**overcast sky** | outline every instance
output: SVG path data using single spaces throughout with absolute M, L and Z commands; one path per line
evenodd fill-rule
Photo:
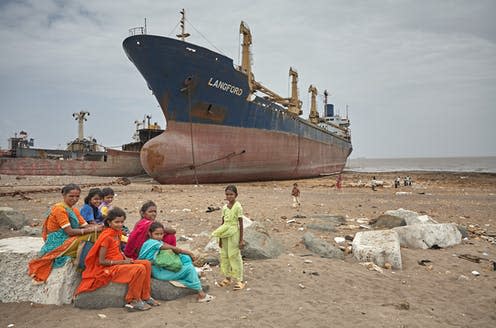
M 299 89 L 306 117 L 309 111 L 308 85 L 315 84 L 321 94 L 325 88 L 332 94 L 329 99 L 343 115 L 347 109 L 352 123 L 353 158 L 481 156 L 496 156 L 496 1 L 423 1 L 419 0 L 331 1 L 327 0 L 299 1 L 153 1 L 149 0 L 121 1 L 86 0 L 82 1 L 46 0 L 0 1 L 0 39 L 1 49 L 0 74 L 0 147 L 7 148 L 7 139 L 20 130 L 27 131 L 37 147 L 62 147 L 77 136 L 77 124 L 71 114 L 85 109 L 91 113 L 84 134 L 95 137 L 100 144 L 118 146 L 131 140 L 135 120 L 149 114 L 162 126 L 166 120 L 142 77 L 123 52 L 122 43 L 131 27 L 142 26 L 146 16 L 149 34 L 173 36 L 181 7 L 187 10 L 189 41 L 215 50 L 215 47 L 239 63 L 239 24 L 242 19 L 249 25 L 253 36 L 253 70 L 256 80 L 284 96 L 288 96 L 288 70 L 291 65 L 299 72 Z

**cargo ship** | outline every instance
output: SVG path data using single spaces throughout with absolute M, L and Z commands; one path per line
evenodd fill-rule
M 148 174 L 160 183 L 177 183 L 181 184 L 253 181 L 307 178 L 341 173 L 352 148 L 348 118 L 335 115 L 333 105 L 325 103 L 324 115 L 320 116 L 317 107 L 317 87 L 310 85 L 309 90 L 312 98 L 309 119 L 300 118 L 302 104 L 298 96 L 298 72 L 290 67 L 291 96 L 284 98 L 255 80 L 251 65 L 252 60 L 250 51 L 252 36 L 249 27 L 243 22 L 239 25 L 242 38 L 242 65 L 235 66 L 232 59 L 219 53 L 185 41 L 189 34 L 185 32 L 185 13 L 181 10 L 181 33 L 177 35 L 178 39 L 147 34 L 146 26 L 130 29 L 130 36 L 123 41 L 123 47 L 127 56 L 141 74 L 157 100 L 164 114 L 167 126 L 165 131 L 145 144 L 141 150 L 141 163 Z
M 69 142 L 66 149 L 43 149 L 34 147 L 34 139 L 28 137 L 27 132 L 23 131 L 9 139 L 9 149 L 0 152 L 0 174 L 25 176 L 23 175 L 69 175 L 78 176 L 83 175 L 117 177 L 130 177 L 146 174 L 140 162 L 140 150 L 144 143 L 163 132 L 156 123 L 145 126 L 145 120 L 139 122 L 135 120 L 136 130 L 133 142 L 123 145 L 121 150 L 100 146 L 95 138 L 84 138 L 83 124 L 90 112 L 83 111 L 72 114 L 78 122 L 78 137 L 74 140 Z M 149 115 L 144 118 L 151 119 Z

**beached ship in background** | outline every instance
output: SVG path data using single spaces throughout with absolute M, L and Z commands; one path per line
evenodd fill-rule
M 167 125 L 166 131 L 146 143 L 141 150 L 141 162 L 147 173 L 160 183 L 206 183 L 304 178 L 340 173 L 352 149 L 348 119 L 335 115 L 333 105 L 325 103 L 323 118 L 318 114 L 316 101 L 317 89 L 313 85 L 308 89 L 312 97 L 309 120 L 300 117 L 302 104 L 298 96 L 298 73 L 290 67 L 291 95 L 286 99 L 255 80 L 251 67 L 251 53 L 252 35 L 245 23 L 241 21 L 240 30 L 242 37 L 242 64 L 235 67 L 232 59 L 221 54 L 185 41 L 189 34 L 184 31 L 185 16 L 182 10 L 180 39 L 148 35 L 145 27 L 130 29 L 131 36 L 123 40 L 123 47 L 128 57 L 141 73 L 157 100 L 165 116 Z
M 27 134 L 24 130 L 9 139 L 9 149 L 0 153 L 0 174 L 15 175 L 72 175 L 76 176 L 85 175 L 95 176 L 128 177 L 146 174 L 140 162 L 140 149 L 145 142 L 164 131 L 156 123 L 145 126 L 145 121 L 135 121 L 136 127 L 134 142 L 123 145 L 121 150 L 100 146 L 94 138 L 84 138 L 83 125 L 89 113 L 82 111 L 73 115 L 78 122 L 78 137 L 67 145 L 67 149 L 48 149 L 34 148 L 34 139 L 29 139 Z M 152 116 L 145 116 L 149 120 Z

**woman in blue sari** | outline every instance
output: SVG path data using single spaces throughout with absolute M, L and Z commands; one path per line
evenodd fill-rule
M 29 264 L 29 274 L 36 282 L 43 282 L 47 280 L 52 268 L 62 267 L 70 258 L 75 258 L 79 244 L 83 241 L 95 241 L 98 232 L 102 230 L 102 227 L 98 225 L 89 225 L 80 214 L 78 209 L 74 207 L 78 201 L 80 196 L 81 190 L 79 186 L 75 184 L 68 184 L 62 188 L 63 201 L 54 205 L 43 224 L 42 232 L 42 236 L 45 242 L 39 253 L 40 257 L 32 260 Z
M 185 286 L 198 292 L 197 298 L 198 302 L 209 302 L 215 298 L 211 295 L 207 294 L 203 291 L 198 274 L 192 262 L 193 254 L 189 251 L 164 243 L 162 239 L 165 232 L 164 226 L 159 222 L 154 222 L 150 225 L 149 232 L 150 238 L 143 244 L 140 250 L 138 258 L 139 259 L 149 260 L 152 264 L 152 277 L 159 280 L 170 281 L 177 281 Z M 177 273 L 158 266 L 154 262 L 160 250 L 165 250 L 167 249 L 171 250 L 175 253 L 179 255 L 182 263 L 182 267 Z

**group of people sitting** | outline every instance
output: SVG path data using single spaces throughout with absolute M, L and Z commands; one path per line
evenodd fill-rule
M 151 278 L 169 281 L 175 281 L 198 292 L 197 297 L 198 302 L 209 302 L 215 298 L 203 291 L 198 270 L 193 264 L 194 254 L 188 250 L 182 249 L 176 246 L 175 230 L 157 221 L 157 206 L 152 200 L 143 204 L 140 212 L 141 218 L 129 234 L 124 225 L 126 217 L 125 211 L 111 205 L 114 194 L 111 188 L 91 189 L 86 197 L 84 206 L 79 210 L 75 207 L 81 194 L 80 186 L 71 183 L 62 188 L 63 201 L 52 206 L 43 224 L 42 235 L 45 242 L 40 252 L 41 256 L 30 261 L 28 271 L 34 282 L 41 283 L 47 280 L 53 268 L 61 267 L 69 260 L 81 255 L 81 246 L 89 242 L 91 246 L 85 257 L 81 282 L 74 295 L 95 290 L 112 282 L 128 284 L 128 290 L 125 297 L 127 309 L 131 311 L 142 311 L 161 304 L 151 297 Z M 223 209 L 222 225 L 213 232 L 212 236 L 218 237 L 221 250 L 221 270 L 227 278 L 217 284 L 224 288 L 236 279 L 235 290 L 243 289 L 243 267 L 240 250 L 243 245 L 242 207 L 236 200 L 237 192 L 235 185 L 225 189 L 228 202 Z M 157 258 L 163 250 L 180 257 L 180 267 L 174 271 L 157 264 Z

